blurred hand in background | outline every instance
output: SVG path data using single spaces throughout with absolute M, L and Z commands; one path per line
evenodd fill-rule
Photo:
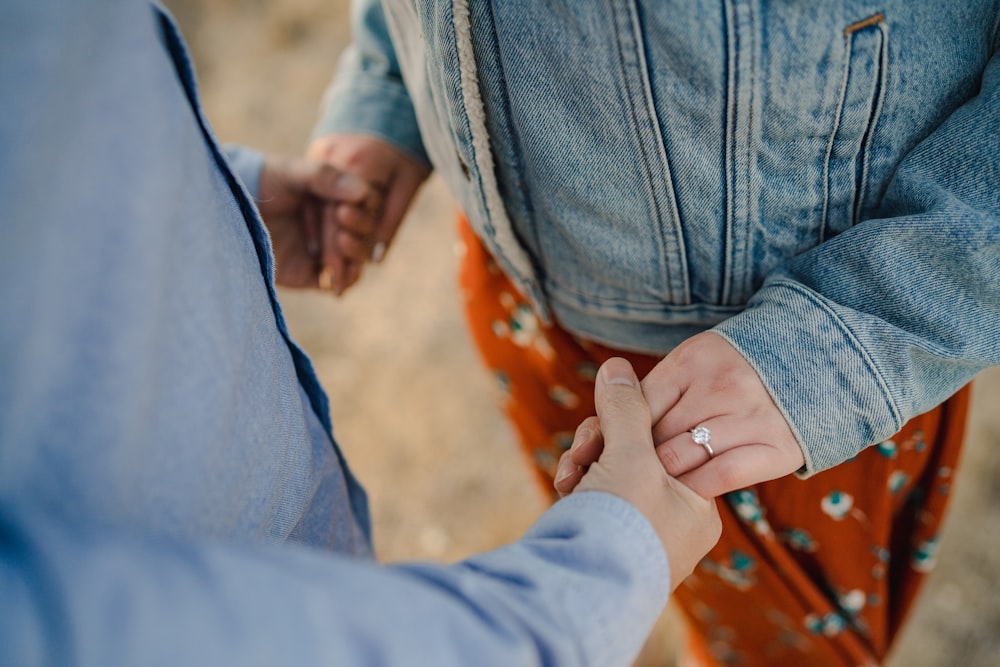
M 372 185 L 380 193 L 381 205 L 369 219 L 359 219 L 359 208 L 328 205 L 320 216 L 323 268 L 331 274 L 333 291 L 339 295 L 358 281 L 366 261 L 380 262 L 393 239 L 416 193 L 429 174 L 429 169 L 405 153 L 384 141 L 369 135 L 357 134 L 340 134 L 320 137 L 314 140 L 307 151 L 307 158 L 324 162 L 342 171 L 358 176 Z
M 360 274 L 351 266 L 363 264 L 369 256 L 378 214 L 382 207 L 380 191 L 361 178 L 319 161 L 270 154 L 266 157 L 260 180 L 258 206 L 271 235 L 275 262 L 275 279 L 278 284 L 287 287 L 328 289 L 339 295 Z

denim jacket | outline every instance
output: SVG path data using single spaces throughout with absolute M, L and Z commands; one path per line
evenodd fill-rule
M 691 334 L 714 327 L 752 363 L 800 440 L 809 474 L 829 467 L 892 435 L 906 420 L 939 404 L 984 368 L 1000 363 L 1000 60 L 997 56 L 1000 1 L 783 3 L 762 0 L 713 2 L 407 2 L 357 2 L 354 40 L 331 86 L 316 133 L 367 132 L 386 138 L 438 170 L 481 237 L 544 318 L 554 317 L 574 334 L 621 348 L 662 355 Z

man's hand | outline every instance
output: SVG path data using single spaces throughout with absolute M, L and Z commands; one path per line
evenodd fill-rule
M 562 494 L 574 491 L 594 490 L 612 493 L 631 503 L 651 522 L 664 544 L 670 565 L 672 590 L 690 574 L 699 561 L 717 541 L 721 533 L 721 523 L 714 501 L 703 498 L 682 483 L 666 474 L 659 462 L 652 441 L 650 412 L 634 371 L 626 361 L 615 358 L 606 362 L 598 373 L 595 397 L 598 416 L 580 427 L 603 435 L 599 439 L 578 429 L 577 440 L 592 443 L 599 442 L 596 455 L 585 470 L 572 461 L 571 452 L 566 452 L 560 461 L 556 485 Z
M 360 222 L 351 217 L 356 211 L 340 207 L 325 209 L 322 219 L 323 257 L 324 266 L 331 272 L 337 290 L 340 294 L 358 280 L 365 261 L 370 259 L 377 262 L 384 256 L 415 194 L 430 172 L 426 167 L 396 148 L 381 140 L 368 135 L 341 134 L 320 137 L 313 141 L 307 152 L 307 157 L 327 163 L 338 169 L 355 175 L 372 184 L 384 198 L 381 207 L 376 211 L 370 233 L 363 235 L 352 233 Z
M 325 249 L 334 243 L 333 236 L 340 231 L 354 238 L 372 237 L 375 226 L 375 217 L 380 205 L 378 192 L 361 179 L 317 161 L 268 155 L 260 179 L 258 206 L 271 236 L 275 259 L 276 283 L 289 287 L 318 287 L 339 292 L 328 265 L 339 262 L 338 273 L 345 273 L 344 263 L 354 260 L 358 256 L 342 250 L 324 257 Z M 333 223 L 334 215 L 350 224 Z M 324 218 L 330 218 L 328 224 L 324 224 Z

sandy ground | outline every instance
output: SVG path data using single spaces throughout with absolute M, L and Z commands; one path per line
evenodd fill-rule
M 314 359 L 331 399 L 336 435 L 371 496 L 377 548 L 384 561 L 415 558 L 451 561 L 515 538 L 545 508 L 508 427 L 495 407 L 496 392 L 466 337 L 456 293 L 452 202 L 440 182 L 432 178 L 423 190 L 384 265 L 368 270 L 361 283 L 339 301 L 319 294 L 282 292 L 281 296 L 293 333 Z M 169 0 L 192 48 L 208 117 L 222 140 L 244 142 L 267 150 L 298 154 L 304 150 L 320 96 L 349 32 L 345 0 Z M 971 439 L 938 566 L 890 664 L 896 667 L 994 667 L 1000 663 L 1000 599 L 994 585 L 1000 564 L 1000 368 L 983 375 L 975 390 Z M 643 664 L 665 664 L 677 630 L 669 612 L 659 628 L 663 638 Z

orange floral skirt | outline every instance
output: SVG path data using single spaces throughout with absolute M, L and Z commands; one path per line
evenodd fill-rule
M 951 495 L 951 484 L 962 447 L 968 402 L 967 387 L 939 407 L 910 421 L 897 435 L 842 464 L 804 481 L 790 476 L 728 494 L 718 502 L 724 526 L 722 539 L 674 595 L 689 624 L 687 665 L 807 665 L 811 667 L 855 667 L 879 664 L 885 657 L 927 573 L 934 565 L 939 530 Z M 572 441 L 576 425 L 595 412 L 593 397 L 595 372 L 612 355 L 627 358 L 642 378 L 660 359 L 617 350 L 577 338 L 556 326 L 544 327 L 463 219 L 458 229 L 464 249 L 459 277 L 471 334 L 485 362 L 503 391 L 505 410 L 532 460 L 544 490 L 551 494 L 556 462 Z

